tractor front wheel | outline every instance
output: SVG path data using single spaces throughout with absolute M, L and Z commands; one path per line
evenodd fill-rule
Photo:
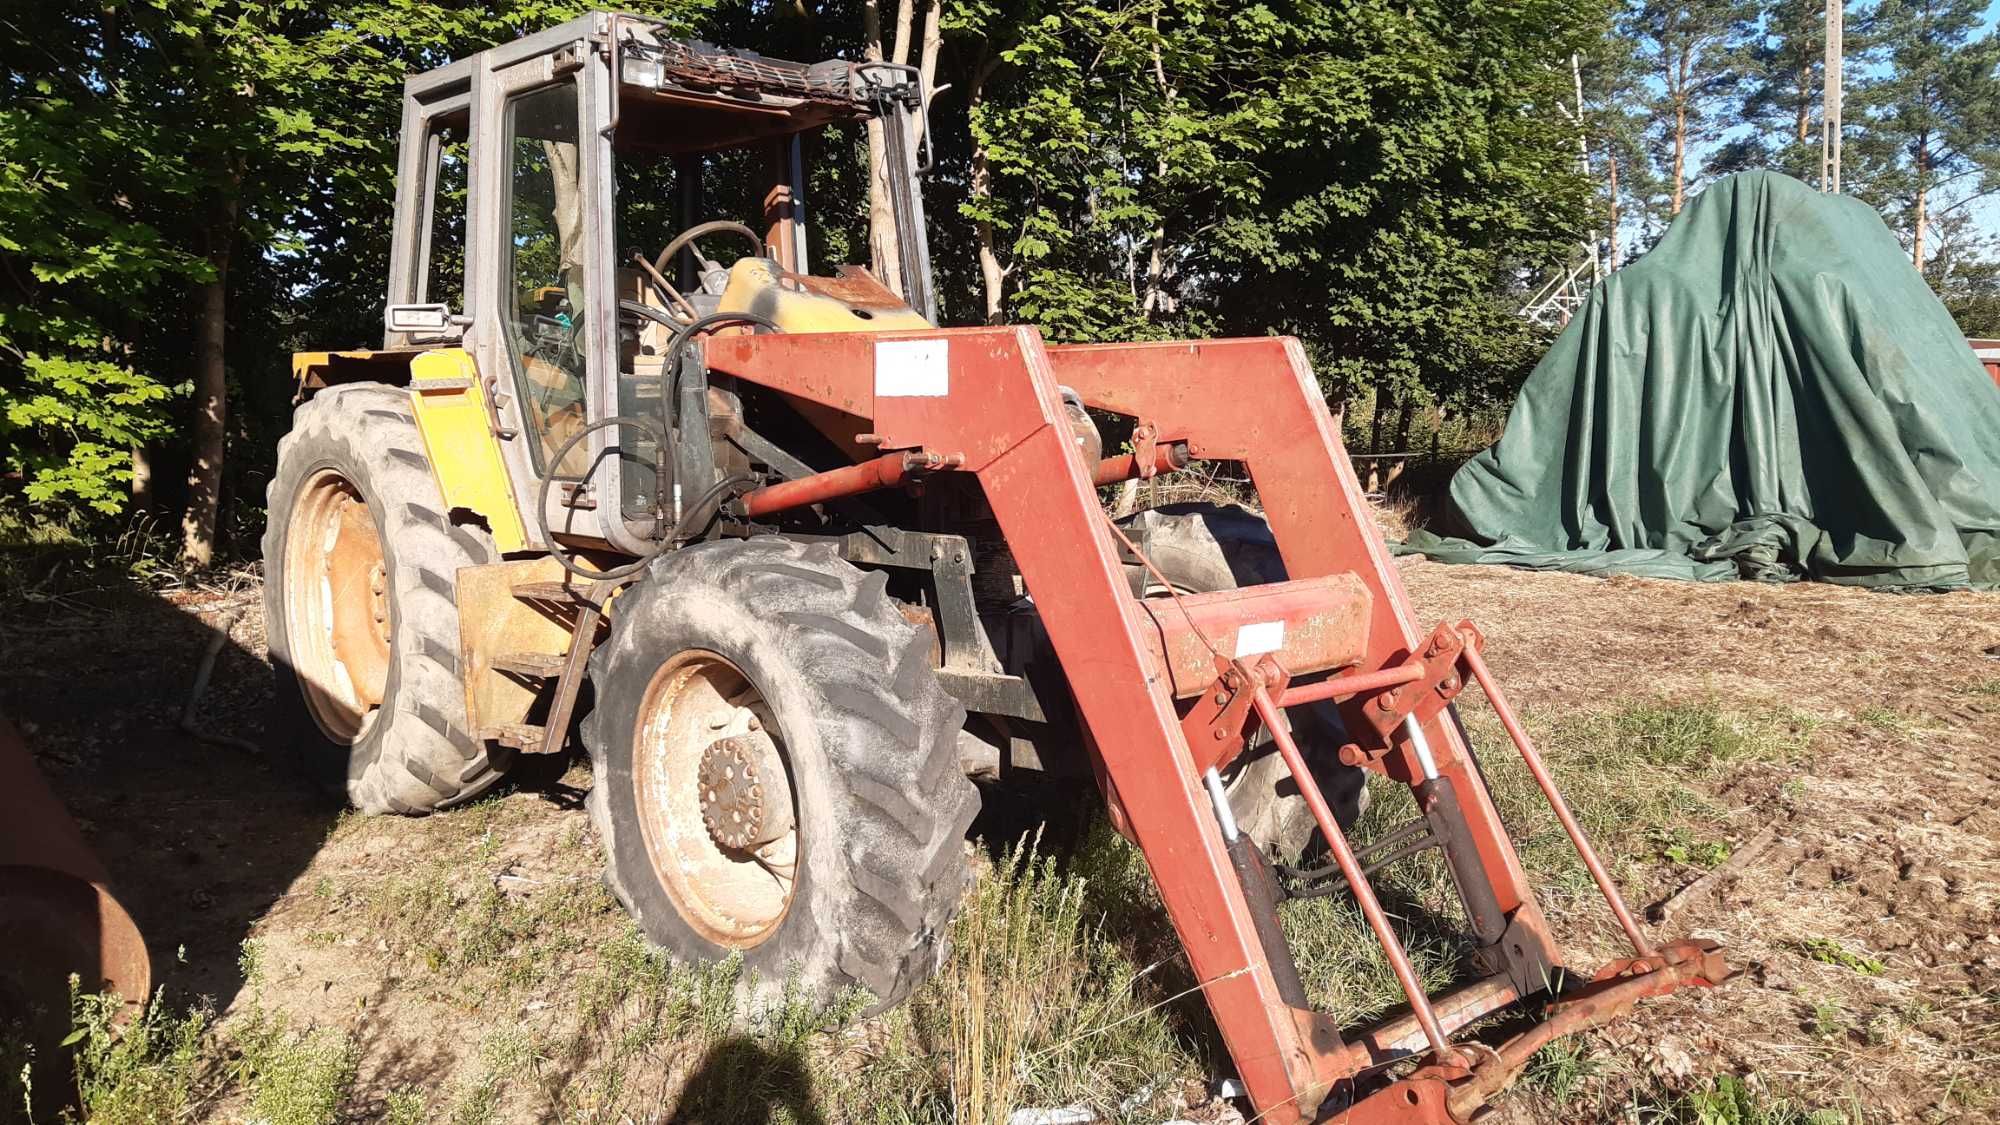
M 499 561 L 485 529 L 450 519 L 403 390 L 377 384 L 348 384 L 322 391 L 295 411 L 293 430 L 280 441 L 277 471 L 268 489 L 264 595 L 269 656 L 277 678 L 271 738 L 274 754 L 289 760 L 315 785 L 371 813 L 422 814 L 473 798 L 497 781 L 502 772 L 466 721 L 465 690 L 459 674 L 459 625 L 454 583 L 459 568 Z
M 618 599 L 611 636 L 591 658 L 595 708 L 582 729 L 596 769 L 588 805 L 608 856 L 607 882 L 650 940 L 687 962 L 710 963 L 740 955 L 739 1017 L 755 1016 L 786 1000 L 826 1007 L 857 988 L 873 995 L 875 1011 L 901 1000 L 939 965 L 967 874 L 961 841 L 978 806 L 977 792 L 960 770 L 956 743 L 965 712 L 932 674 L 930 635 L 909 622 L 885 591 L 885 574 L 865 574 L 823 547 L 762 538 L 695 545 L 664 555 Z

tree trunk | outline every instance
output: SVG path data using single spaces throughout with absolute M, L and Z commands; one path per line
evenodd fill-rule
M 869 237 L 871 268 L 880 280 L 899 296 L 904 295 L 892 202 L 889 192 L 889 173 L 883 127 L 879 120 L 871 118 L 867 125 L 869 148 Z M 885 56 L 880 6 L 881 0 L 863 0 L 863 55 L 865 60 L 907 62 L 911 7 L 917 0 L 898 0 L 897 39 L 890 46 L 891 55 Z
M 154 505 L 153 470 L 150 450 L 142 443 L 135 443 L 132 447 L 132 475 L 130 485 L 130 495 L 134 511 L 146 511 Z
M 1142 313 L 1149 318 L 1156 312 L 1172 312 L 1171 308 L 1162 307 L 1169 302 L 1163 290 L 1166 230 L 1165 211 L 1162 207 L 1160 217 L 1149 234 L 1150 251 L 1148 256 L 1147 277 L 1142 303 Z M 1154 34 L 1151 59 L 1155 79 L 1164 101 L 1163 117 L 1171 117 L 1178 92 L 1169 82 L 1164 69 L 1163 54 L 1160 44 L 1158 8 L 1152 14 L 1151 27 Z M 1156 185 L 1163 184 L 1170 169 L 1164 151 L 1156 159 L 1154 171 Z
M 989 219 L 981 218 L 974 222 L 983 295 L 984 323 L 995 325 L 1002 324 L 1005 280 L 1010 269 L 1001 262 L 996 248 L 993 224 Z M 989 203 L 993 196 L 992 173 L 987 146 L 974 135 L 969 172 L 969 196 L 976 206 Z M 984 87 L 997 68 L 997 60 L 989 53 L 982 53 L 982 57 L 972 69 L 967 88 L 968 118 L 975 117 L 983 102 Z
M 209 260 L 215 276 L 197 286 L 197 320 L 194 381 L 196 409 L 192 457 L 187 481 L 188 499 L 183 522 L 182 563 L 192 569 L 212 564 L 226 435 L 226 374 L 225 361 L 227 280 L 236 209 L 233 198 L 222 205 L 225 219 L 211 234 Z
M 1386 385 L 1376 384 L 1375 397 L 1370 429 L 1369 454 L 1379 454 L 1384 451 L 1382 442 L 1384 426 L 1393 396 Z
M 1915 187 L 1912 236 L 1912 255 L 1913 263 L 1919 272 L 1923 272 L 1925 257 L 1925 237 L 1927 221 L 1928 171 L 1928 144 L 1918 144 L 1915 155 Z
M 1619 231 L 1620 213 L 1619 180 L 1619 162 L 1616 153 L 1607 152 L 1607 161 L 1609 181 L 1609 222 L 1608 269 L 1615 270 L 1619 268 Z
M 1674 108 L 1674 133 L 1673 137 L 1671 215 L 1677 216 L 1682 209 L 1684 201 L 1684 180 L 1687 126 L 1686 104 L 1684 100 L 1677 99 Z
M 932 0 L 926 9 L 918 56 L 921 87 L 927 104 L 936 84 L 935 79 L 942 44 L 941 21 L 942 0 Z M 912 134 L 912 144 L 921 144 L 928 126 L 928 120 L 920 117 Z
M 1409 434 L 1414 414 L 1414 398 L 1408 394 L 1399 398 L 1395 428 L 1394 451 L 1407 453 L 1409 449 Z

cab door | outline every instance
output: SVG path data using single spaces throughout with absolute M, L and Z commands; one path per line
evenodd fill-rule
M 616 431 L 588 430 L 590 421 L 607 416 L 606 396 L 615 396 L 616 324 L 604 214 L 609 146 L 604 132 L 605 71 L 599 55 L 572 32 L 565 38 L 533 37 L 516 45 L 525 57 L 509 62 L 511 52 L 471 75 L 474 131 L 472 244 L 467 300 L 474 323 L 469 343 L 502 423 L 502 449 L 530 541 L 546 547 L 545 535 L 568 541 L 600 541 L 622 550 L 634 550 L 615 515 L 615 482 L 606 462 L 615 462 Z

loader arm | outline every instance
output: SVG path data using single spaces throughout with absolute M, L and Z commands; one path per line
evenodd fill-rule
M 705 341 L 707 368 L 857 416 L 873 427 L 858 439 L 884 452 L 877 462 L 751 493 L 744 506 L 758 515 L 939 473 L 973 473 L 1002 530 L 1072 688 L 1115 821 L 1140 847 L 1250 1098 L 1261 1115 L 1282 1123 L 1344 1108 L 1352 1121 L 1466 1121 L 1551 1036 L 1614 1017 L 1639 996 L 1720 981 L 1727 972 L 1712 948 L 1684 943 L 1656 951 L 1639 932 L 1551 784 L 1546 789 L 1634 943 L 1635 958 L 1608 967 L 1590 987 L 1554 1003 L 1551 1019 L 1498 1049 L 1464 1050 L 1449 1039 L 1456 1029 L 1555 984 L 1562 961 L 1448 703 L 1474 678 L 1485 688 L 1539 780 L 1547 774 L 1487 673 L 1471 626 L 1420 632 L 1298 343 L 1284 338 L 1050 348 L 1033 329 L 1013 327 L 808 336 L 736 336 Z M 1272 731 L 1410 999 L 1411 1014 L 1348 1043 L 1304 999 L 1258 867 L 1237 858 L 1241 838 L 1204 781 L 1239 751 L 1256 713 Z M 1058 385 L 1073 388 L 1089 406 L 1133 417 L 1146 444 L 1184 443 L 1193 457 L 1242 461 L 1249 469 L 1291 579 L 1162 605 L 1135 597 L 1123 573 L 1118 536 L 1095 495 L 1100 472 L 1070 441 Z M 1279 708 L 1311 699 L 1338 699 L 1352 742 L 1342 756 L 1410 786 L 1432 839 L 1448 860 L 1490 976 L 1437 1002 L 1426 996 L 1310 775 L 1301 768 Z M 1191 694 L 1169 654 L 1195 642 L 1212 652 L 1211 680 Z M 1409 1057 L 1422 1060 L 1416 1072 L 1379 1090 L 1358 1089 L 1363 1074 Z M 1295 644 L 1297 633 L 1341 628 L 1344 644 Z M 1184 720 L 1174 697 L 1200 695 Z

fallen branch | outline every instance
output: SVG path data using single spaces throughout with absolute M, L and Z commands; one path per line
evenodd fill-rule
M 1736 850 L 1727 861 L 1707 872 L 1667 898 L 1649 907 L 1647 913 L 1649 920 L 1657 923 L 1666 921 L 1732 880 L 1770 848 L 1777 838 L 1780 825 L 1774 822 Z
M 198 741 L 261 756 L 264 752 L 261 746 L 246 739 L 209 732 L 196 723 L 197 708 L 208 687 L 215 665 L 222 650 L 229 641 L 234 626 L 247 610 L 248 606 L 236 606 L 216 626 L 216 632 L 207 643 L 190 692 L 177 723 L 177 729 Z

